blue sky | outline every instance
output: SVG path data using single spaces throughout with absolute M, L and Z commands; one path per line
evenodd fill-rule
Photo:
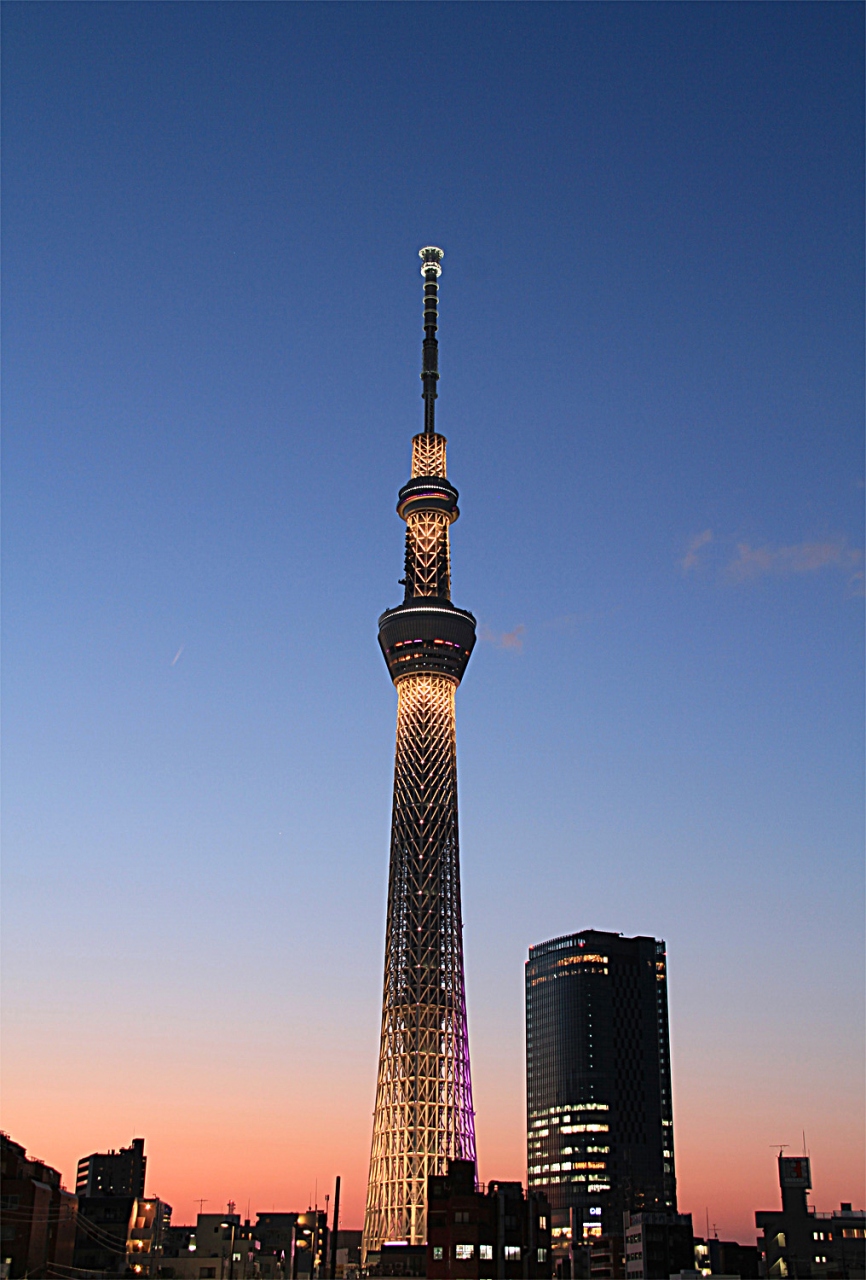
M 155 1173 L 182 1207 L 193 1195 L 286 1197 L 343 1169 L 349 1205 L 361 1212 L 377 1051 L 395 701 L 374 637 L 377 613 L 399 600 L 403 535 L 393 507 L 420 424 L 421 244 L 442 244 L 439 419 L 463 513 L 452 537 L 454 601 L 477 614 L 482 635 L 458 701 L 467 980 L 482 1175 L 522 1173 L 522 964 L 529 944 L 586 926 L 668 939 L 681 1202 L 699 1214 L 726 1159 L 718 1214 L 743 1236 L 758 1193 L 774 1196 L 770 1142 L 810 1138 L 818 1198 L 856 1198 L 862 1137 L 863 8 L 850 4 L 3 4 L 6 1128 L 65 1167 L 96 1144 L 147 1134 Z M 161 1131 L 166 1097 L 187 1117 L 201 1088 L 224 1112 L 243 1113 L 252 1093 L 275 1098 L 247 1131 L 300 1133 L 305 1110 L 331 1117 L 304 1141 L 286 1135 L 278 1178 L 235 1157 L 183 1172 L 178 1123 Z M 220 1075 L 226 1008 L 244 1025 L 237 1072 Z

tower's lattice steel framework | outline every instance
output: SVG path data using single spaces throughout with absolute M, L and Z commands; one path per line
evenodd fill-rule
M 398 694 L 397 733 L 380 1054 L 363 1246 L 365 1255 L 388 1241 L 425 1242 L 426 1236 L 425 1198 L 428 1175 L 445 1172 L 448 1158 L 476 1159 L 465 1001 L 459 859 L 455 723 L 455 693 L 475 642 L 475 618 L 450 602 L 449 527 L 458 515 L 457 492 L 446 478 L 446 440 L 434 430 L 438 374 L 437 310 L 441 249 L 430 247 L 421 250 L 424 291 L 423 395 L 424 431 L 413 439 L 411 480 L 400 490 L 397 511 L 406 522 L 405 595 L 402 605 L 384 612 L 379 621 L 379 641 Z

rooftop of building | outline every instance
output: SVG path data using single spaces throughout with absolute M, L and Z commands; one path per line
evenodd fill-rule
M 591 945 L 607 946 L 613 949 L 623 948 L 624 944 L 640 942 L 664 949 L 664 942 L 649 936 L 639 935 L 629 937 L 619 932 L 612 932 L 589 929 L 585 929 L 567 935 L 563 935 L 534 945 L 529 948 L 528 964 L 541 957 L 561 951 L 572 950 L 577 951 Z

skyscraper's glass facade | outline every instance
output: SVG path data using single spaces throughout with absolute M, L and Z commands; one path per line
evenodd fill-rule
M 627 938 L 617 934 L 588 930 L 531 947 L 526 965 L 527 1113 L 528 1187 L 546 1192 L 553 1210 L 554 1244 L 577 1246 L 599 1236 L 621 1235 L 623 1210 L 677 1210 L 667 1001 L 665 944 L 650 937 Z

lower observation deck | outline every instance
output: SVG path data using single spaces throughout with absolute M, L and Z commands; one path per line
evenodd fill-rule
M 462 678 L 476 640 L 476 620 L 471 613 L 457 608 L 448 601 L 437 597 L 415 597 L 386 612 L 379 618 L 379 642 L 393 681 L 415 673 L 441 674 L 458 684 Z

